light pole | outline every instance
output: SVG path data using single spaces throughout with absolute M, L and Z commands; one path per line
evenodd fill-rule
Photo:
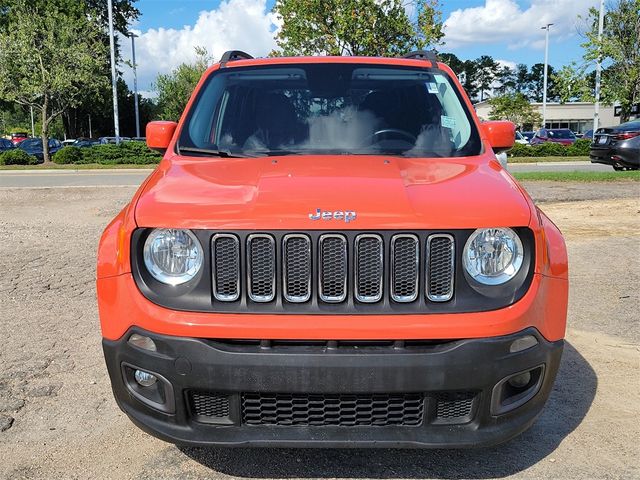
M 601 79 L 601 73 L 602 65 L 601 67 L 602 58 L 600 45 L 599 47 L 599 53 L 596 65 L 595 90 L 595 103 L 594 107 L 593 130 L 593 134 L 599 127 L 599 113 L 600 101 Z M 602 36 L 604 23 L 604 0 L 601 0 L 600 4 L 598 34 L 598 42 L 600 44 Z
M 134 99 L 135 115 L 136 133 L 136 137 L 140 138 L 140 131 L 139 112 L 138 99 L 137 76 L 136 62 L 135 53 L 135 39 L 139 36 L 132 32 L 129 32 L 128 35 L 131 39 L 132 47 L 132 60 L 134 80 Z
M 549 28 L 554 24 L 550 23 L 545 26 L 540 28 L 546 30 L 545 46 L 544 67 L 543 92 L 543 122 L 542 128 L 546 128 L 546 112 L 547 96 L 548 58 L 549 31 Z
M 33 106 L 30 106 L 31 121 L 31 125 L 32 137 L 35 137 L 35 128 L 34 121 Z
M 109 29 L 110 51 L 111 67 L 112 81 L 113 103 L 114 125 L 116 144 L 120 143 L 119 121 L 118 112 L 117 87 L 117 81 L 115 59 L 114 32 L 113 27 L 112 0 L 108 0 L 108 21 Z

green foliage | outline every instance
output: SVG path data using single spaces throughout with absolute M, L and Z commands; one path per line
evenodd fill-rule
M 636 182 L 640 181 L 640 171 L 622 171 L 618 172 L 614 171 L 607 172 L 599 171 L 569 171 L 565 172 L 516 172 L 512 175 L 519 181 L 535 181 L 594 182 L 610 182 L 615 181 L 626 182 L 631 181 Z
M 535 108 L 529 102 L 525 95 L 521 93 L 512 93 L 501 96 L 493 97 L 488 101 L 491 108 L 489 116 L 490 120 L 507 120 L 512 122 L 516 125 L 521 127 L 524 125 L 538 125 L 542 120 L 541 116 Z
M 0 165 L 34 165 L 38 163 L 37 158 L 28 154 L 23 150 L 17 148 L 15 149 L 8 150 L 0 154 Z
M 342 55 L 397 56 L 408 52 L 413 49 L 422 49 L 430 45 L 438 45 L 444 34 L 438 0 L 416 0 L 413 5 L 414 9 L 414 18 L 410 18 L 402 0 L 277 0 L 273 10 L 283 25 L 275 39 L 280 50 L 272 53 L 274 55 Z
M 108 79 L 102 75 L 104 60 L 107 55 L 107 48 L 102 40 L 103 34 L 100 23 L 86 14 L 81 2 L 72 2 L 60 0 L 39 1 L 15 0 L 11 4 L 9 17 L 2 20 L 0 31 L 0 98 L 33 108 L 41 115 L 43 137 L 48 137 L 50 123 L 69 108 L 78 104 L 81 97 L 103 85 Z M 48 146 L 43 145 L 45 161 L 49 160 Z
M 157 115 L 160 119 L 167 120 L 177 121 L 180 117 L 188 101 L 203 73 L 205 72 L 212 60 L 206 49 L 198 47 L 196 47 L 196 53 L 197 57 L 195 63 L 183 63 L 176 68 L 169 74 L 164 74 L 158 75 L 154 84 L 154 88 L 158 93 L 157 103 L 158 105 L 158 111 Z
M 97 145 L 82 149 L 82 161 L 76 163 L 91 163 L 107 165 L 130 164 L 146 165 L 159 163 L 162 157 L 159 153 L 149 149 L 143 142 L 125 142 L 118 145 L 113 144 Z
M 586 40 L 582 45 L 585 49 L 584 59 L 589 62 L 595 62 L 599 58 L 610 65 L 603 71 L 602 86 L 602 99 L 609 104 L 617 100 L 622 107 L 621 122 L 629 120 L 631 105 L 640 102 L 640 0 L 617 0 L 609 5 L 604 20 L 604 26 L 602 38 L 598 40 L 598 25 L 599 11 L 595 8 L 591 8 L 586 19 L 588 29 L 585 33 Z
M 516 143 L 512 149 L 508 153 L 509 157 L 569 157 L 589 156 L 591 141 L 587 139 L 578 139 L 573 145 L 567 146 L 552 142 L 546 142 L 533 146 Z
M 594 100 L 586 73 L 584 68 L 578 68 L 574 61 L 570 64 L 564 66 L 551 76 L 553 80 L 558 99 L 562 103 L 577 101 L 593 102 Z
M 53 162 L 57 164 L 78 164 L 83 163 L 83 156 L 82 151 L 80 148 L 72 146 L 66 146 L 56 152 L 53 156 Z

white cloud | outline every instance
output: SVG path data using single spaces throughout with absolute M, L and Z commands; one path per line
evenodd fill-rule
M 140 36 L 136 40 L 136 58 L 139 90 L 149 90 L 158 73 L 167 73 L 180 64 L 195 60 L 195 46 L 205 47 L 217 61 L 226 50 L 237 49 L 246 51 L 254 56 L 265 56 L 275 47 L 274 32 L 277 26 L 275 16 L 267 9 L 266 0 L 227 0 L 221 2 L 217 9 L 200 12 L 198 19 L 194 25 L 186 25 L 179 29 L 150 29 L 146 31 L 132 30 Z M 123 60 L 130 60 L 131 56 L 130 40 L 122 37 L 120 44 L 122 45 Z M 121 64 L 125 79 L 129 85 L 133 85 L 131 68 Z
M 485 0 L 484 6 L 459 9 L 452 12 L 444 23 L 446 47 L 454 49 L 465 45 L 503 43 L 507 43 L 510 49 L 529 48 L 540 49 L 544 47 L 544 31 L 540 28 L 549 23 L 555 24 L 550 29 L 552 41 L 565 39 L 576 34 L 578 15 L 585 15 L 590 7 L 596 4 L 599 0 L 532 0 L 529 8 L 521 8 L 515 0 Z

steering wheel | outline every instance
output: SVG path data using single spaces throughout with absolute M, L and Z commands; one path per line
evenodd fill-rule
M 372 143 L 376 142 L 378 137 L 383 137 L 394 136 L 403 138 L 410 141 L 410 143 L 415 144 L 418 138 L 411 133 L 404 130 L 392 128 L 385 128 L 375 132 L 371 135 L 371 139 Z

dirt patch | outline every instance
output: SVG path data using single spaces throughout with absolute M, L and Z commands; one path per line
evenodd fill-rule
M 640 270 L 638 197 L 624 193 L 619 200 L 547 203 L 542 207 L 566 234 L 571 264 L 571 288 L 568 341 L 554 392 L 539 421 L 527 433 L 504 445 L 490 449 L 460 451 L 272 450 L 181 449 L 150 437 L 138 429 L 115 406 L 102 356 L 94 286 L 96 246 L 101 230 L 132 196 L 133 188 L 0 190 L 0 317 L 0 431 L 0 478 L 216 478 L 241 477 L 264 478 L 496 478 L 637 478 L 640 401 L 637 387 L 640 333 L 638 325 Z M 588 199 L 594 184 L 582 184 L 582 197 Z

